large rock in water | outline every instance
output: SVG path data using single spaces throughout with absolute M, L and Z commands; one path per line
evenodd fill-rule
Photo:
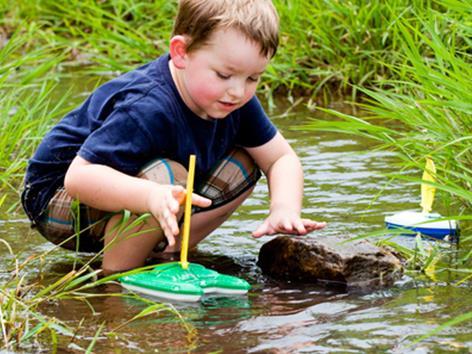
M 341 286 L 349 291 L 366 291 L 389 286 L 403 275 L 403 265 L 399 258 L 388 249 L 378 247 L 364 240 L 348 242 L 343 243 L 346 239 L 329 236 L 308 237 L 304 236 L 280 236 L 263 245 L 260 249 L 258 263 L 264 273 L 277 278 L 314 283 L 318 281 L 322 281 Z

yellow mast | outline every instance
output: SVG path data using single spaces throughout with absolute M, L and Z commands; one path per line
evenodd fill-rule
M 183 269 L 188 269 L 189 264 L 187 259 L 188 251 L 189 239 L 190 225 L 191 215 L 192 199 L 193 187 L 195 171 L 195 167 L 196 155 L 190 155 L 186 191 L 184 215 L 183 231 L 181 248 L 180 261 L 181 265 Z

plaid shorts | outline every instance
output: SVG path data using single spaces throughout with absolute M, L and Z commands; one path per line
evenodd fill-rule
M 48 240 L 67 249 L 88 252 L 98 252 L 104 248 L 103 238 L 106 225 L 108 221 L 115 213 L 107 212 L 93 208 L 79 202 L 67 194 L 64 187 L 60 187 L 50 201 L 47 207 L 42 213 L 36 223 L 37 230 Z M 260 170 L 250 156 L 242 149 L 235 149 L 217 163 L 203 182 L 195 186 L 194 192 L 212 200 L 212 205 L 208 208 L 193 207 L 192 212 L 196 213 L 217 208 L 233 200 L 256 184 L 261 176 Z M 187 171 L 180 163 L 167 159 L 158 159 L 145 166 L 138 176 L 162 184 L 186 185 Z M 161 251 L 167 245 L 162 243 L 154 250 Z

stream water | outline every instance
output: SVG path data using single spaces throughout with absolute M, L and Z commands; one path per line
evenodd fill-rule
M 48 304 L 41 311 L 55 316 L 75 329 L 85 319 L 73 341 L 60 341 L 62 352 L 82 352 L 78 347 L 86 348 L 101 324 L 106 322 L 94 348 L 95 353 L 169 352 L 230 353 L 439 353 L 447 352 L 470 353 L 472 346 L 472 323 L 465 323 L 445 330 L 413 346 L 412 341 L 453 317 L 472 310 L 472 288 L 419 283 L 405 276 L 391 288 L 364 294 L 346 294 L 315 284 L 310 285 L 274 280 L 263 275 L 256 264 L 259 249 L 270 237 L 255 239 L 249 235 L 267 215 L 268 196 L 266 183 L 264 179 L 256 188 L 251 198 L 221 227 L 200 244 L 190 261 L 203 264 L 220 272 L 239 276 L 249 281 L 254 286 L 246 297 L 208 297 L 198 304 L 173 303 L 190 330 L 190 333 L 175 314 L 167 311 L 135 321 L 111 332 L 146 306 L 142 303 L 118 297 L 105 297 L 91 300 L 90 304 L 74 300 Z M 290 128 L 305 124 L 313 112 L 293 110 L 288 116 L 277 116 L 273 120 L 293 146 L 302 160 L 305 174 L 304 215 L 328 223 L 327 229 L 310 235 L 358 235 L 383 228 L 383 218 L 389 212 L 418 208 L 419 191 L 417 186 L 393 185 L 384 189 L 386 178 L 382 174 L 394 171 L 391 153 L 375 151 L 370 143 L 357 138 L 325 133 L 295 131 Z M 0 224 L 0 237 L 8 241 L 15 252 L 26 256 L 50 250 L 52 246 L 31 230 L 23 215 L 13 217 L 4 215 Z M 43 268 L 48 282 L 68 272 L 76 259 L 87 261 L 88 255 L 75 255 L 67 251 L 57 251 L 48 256 Z M 103 293 L 121 291 L 119 286 L 111 285 L 96 290 Z M 9 256 L 4 247 L 0 249 L 5 260 Z M 413 244 L 410 238 L 401 241 L 408 246 Z

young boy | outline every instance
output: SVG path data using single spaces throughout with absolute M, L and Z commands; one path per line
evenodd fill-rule
M 270 212 L 267 218 L 253 233 L 254 238 L 279 233 L 304 234 L 322 228 L 326 224 L 300 218 L 303 189 L 303 174 L 299 160 L 287 142 L 268 119 L 255 95 L 256 87 L 278 44 L 278 16 L 270 0 L 181 0 L 171 40 L 169 53 L 146 65 L 112 80 L 98 88 L 82 105 L 63 118 L 47 135 L 30 161 L 26 175 L 22 203 L 34 226 L 49 240 L 66 248 L 84 251 L 99 251 L 105 247 L 102 266 L 107 274 L 141 266 L 153 252 L 176 252 L 180 249 L 179 225 L 185 193 L 186 169 L 190 154 L 196 154 L 197 162 L 190 245 L 194 246 L 220 225 L 251 193 L 260 176 L 259 168 L 267 176 L 270 190 Z M 128 228 L 119 226 L 123 209 L 132 213 Z M 152 216 L 144 222 L 131 224 L 139 215 L 149 212 Z M 77 229 L 81 230 L 80 237 L 73 236 Z

